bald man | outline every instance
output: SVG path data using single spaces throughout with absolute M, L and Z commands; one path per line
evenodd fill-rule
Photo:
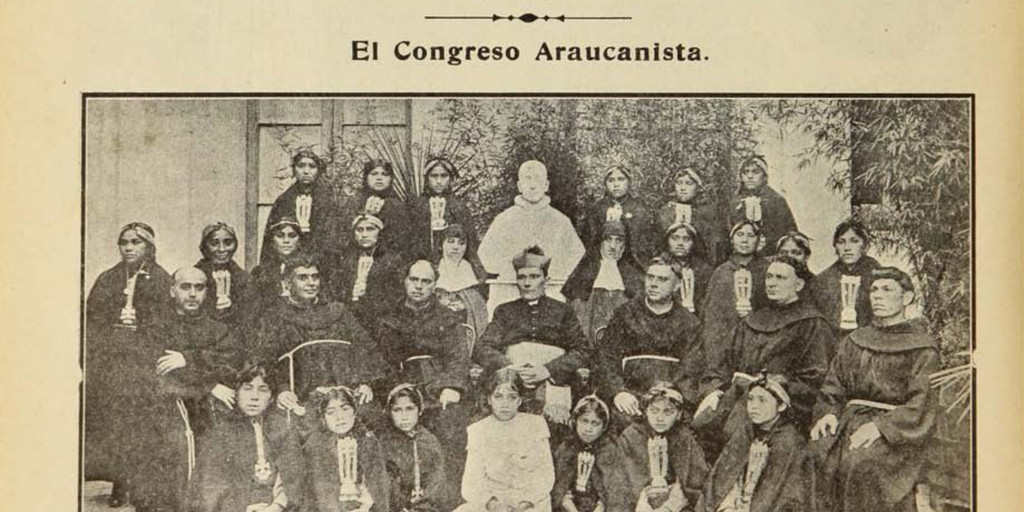
M 199 269 L 187 267 L 174 271 L 169 293 L 173 301 L 173 309 L 164 313 L 147 331 L 124 369 L 134 376 L 128 384 L 136 387 L 137 424 L 126 442 L 132 443 L 131 485 L 132 501 L 138 511 L 178 510 L 195 452 L 194 438 L 212 422 L 211 403 L 228 412 L 234 403 L 234 391 L 220 383 L 228 381 L 236 364 L 238 346 L 228 327 L 206 316 L 202 306 L 207 297 L 208 285 L 205 274 Z

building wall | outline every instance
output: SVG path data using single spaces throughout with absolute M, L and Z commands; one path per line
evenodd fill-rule
M 246 144 L 246 113 L 244 100 L 162 100 L 88 99 L 86 112 L 85 280 L 88 289 L 98 274 L 119 261 L 116 240 L 121 226 L 132 221 L 143 221 L 153 226 L 157 234 L 158 262 L 169 271 L 182 266 L 194 264 L 200 257 L 198 248 L 201 229 L 210 222 L 224 221 L 238 230 L 240 243 L 244 244 Z M 244 254 L 244 247 L 240 247 L 238 255 Z

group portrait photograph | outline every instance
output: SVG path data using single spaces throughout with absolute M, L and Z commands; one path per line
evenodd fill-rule
M 971 511 L 974 488 L 974 105 L 972 95 L 365 95 L 105 94 L 83 95 L 80 508 L 81 512 L 959 512 Z

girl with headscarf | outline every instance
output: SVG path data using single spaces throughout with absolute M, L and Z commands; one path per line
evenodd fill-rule
M 98 277 L 86 299 L 85 396 L 85 470 L 87 475 L 113 480 L 114 486 L 110 500 L 111 506 L 122 506 L 126 501 L 129 458 L 131 446 L 124 442 L 125 436 L 133 429 L 135 390 L 123 385 L 123 355 L 142 340 L 142 334 L 162 312 L 171 308 L 171 277 L 156 261 L 155 230 L 145 223 L 133 222 L 120 229 L 118 240 L 121 261 Z
M 671 264 L 676 264 L 682 269 L 681 284 L 677 297 L 680 304 L 693 314 L 700 311 L 713 270 L 701 254 L 698 248 L 702 246 L 702 236 L 692 224 L 684 223 L 676 223 L 665 229 L 664 236 L 664 252 L 661 257 Z
M 761 232 L 758 224 L 752 221 L 744 220 L 736 224 L 731 231 L 732 254 L 729 259 L 716 268 L 709 279 L 708 286 L 700 311 L 705 328 L 704 335 L 705 350 L 710 359 L 731 342 L 733 331 L 744 317 L 767 304 L 767 297 L 765 293 L 765 271 L 767 267 L 765 259 L 759 254 L 758 247 Z
M 454 311 L 465 311 L 467 324 L 473 327 L 476 337 L 482 336 L 488 322 L 488 315 L 486 299 L 486 276 L 482 267 L 473 265 L 470 261 L 476 257 L 469 244 L 470 236 L 461 224 L 449 224 L 438 238 L 441 240 L 441 251 L 436 260 L 438 278 L 435 290 L 439 302 Z
M 712 201 L 708 201 L 702 193 L 703 180 L 692 167 L 685 167 L 674 175 L 671 193 L 669 199 L 657 212 L 657 220 L 660 233 L 666 233 L 669 228 L 678 224 L 690 224 L 702 236 L 693 250 L 712 264 L 723 261 L 727 256 L 729 248 L 720 215 Z
M 757 223 L 761 230 L 763 253 L 767 255 L 774 254 L 777 246 L 777 240 L 784 234 L 798 229 L 791 210 L 786 199 L 776 192 L 767 182 L 768 163 L 762 155 L 753 155 L 744 160 L 740 167 L 739 184 L 729 204 L 729 221 L 731 226 L 743 219 Z
M 394 187 L 395 173 L 392 163 L 384 160 L 374 159 L 366 162 L 362 170 L 362 189 L 354 196 L 349 198 L 344 208 L 344 212 L 338 232 L 348 231 L 357 217 L 367 215 L 379 218 L 388 229 L 381 233 L 380 246 L 396 254 L 404 254 L 413 250 L 408 231 L 410 223 L 408 206 L 397 194 Z M 352 247 L 351 237 L 339 236 L 342 252 Z
M 583 259 L 570 276 L 561 291 L 572 306 L 583 330 L 592 341 L 596 339 L 598 331 L 607 326 L 614 310 L 643 291 L 644 285 L 644 269 L 629 250 L 629 239 L 626 226 L 620 221 L 608 221 L 602 227 L 602 239 L 600 245 L 589 250 Z
M 838 259 L 830 266 L 815 277 L 811 284 L 810 297 L 825 316 L 839 339 L 859 327 L 870 325 L 873 317 L 869 297 L 871 273 L 880 267 L 879 262 L 866 254 L 870 241 L 870 236 L 864 225 L 855 220 L 845 220 L 838 225 L 833 235 L 833 245 Z
M 203 257 L 194 266 L 203 271 L 207 278 L 208 293 L 207 298 L 203 303 L 202 308 L 211 318 L 230 324 L 237 323 L 240 319 L 239 312 L 244 311 L 248 297 L 249 273 L 240 267 L 233 259 L 238 247 L 238 240 L 234 229 L 223 222 L 217 222 L 203 228 L 199 249 Z
M 609 510 L 609 502 L 624 491 L 617 486 L 623 480 L 617 476 L 621 462 L 615 443 L 615 437 L 609 431 L 610 413 L 608 405 L 595 395 L 588 395 L 579 400 L 573 409 L 569 425 L 573 433 L 554 450 L 555 482 L 552 494 L 555 509 L 564 512 L 603 512 Z
M 588 250 L 596 251 L 603 240 L 603 227 L 607 221 L 620 221 L 625 225 L 631 236 L 630 256 L 643 265 L 653 256 L 656 237 L 656 229 L 653 216 L 648 208 L 631 193 L 632 175 L 630 170 L 622 166 L 611 166 L 603 173 L 603 182 L 605 189 L 605 195 L 588 209 L 586 220 L 585 244 Z

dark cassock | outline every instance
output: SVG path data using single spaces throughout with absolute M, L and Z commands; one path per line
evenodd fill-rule
M 599 502 L 605 504 L 605 511 L 616 497 L 625 492 L 622 477 L 618 475 L 622 463 L 614 437 L 607 432 L 592 443 L 584 443 L 576 434 L 562 442 L 554 451 L 555 482 L 551 495 L 556 510 L 564 510 L 561 506 L 562 500 L 570 494 L 578 512 L 593 512 Z
M 276 199 L 269 213 L 266 225 L 270 226 L 287 217 L 294 219 L 299 225 L 302 244 L 305 250 L 313 252 L 333 252 L 337 250 L 333 228 L 338 224 L 337 218 L 341 211 L 342 205 L 333 189 L 321 179 L 314 178 L 312 182 L 307 183 L 297 180 Z M 262 262 L 273 250 L 270 229 L 264 235 L 259 256 Z M 312 153 L 306 154 L 300 152 L 295 158 L 308 159 Z
M 730 344 L 734 332 L 745 316 L 766 306 L 768 301 L 765 291 L 765 275 L 768 264 L 764 258 L 756 256 L 744 263 L 742 258 L 735 255 L 717 267 L 710 276 L 702 305 L 698 308 L 705 326 L 704 337 L 705 349 L 708 357 L 712 357 Z
M 318 512 L 348 512 L 358 509 L 360 503 L 352 499 L 342 500 L 342 478 L 343 470 L 340 465 L 347 462 L 351 464 L 345 475 L 356 473 L 353 482 L 360 489 L 365 489 L 374 501 L 368 512 L 389 512 L 390 484 L 386 467 L 385 455 L 379 438 L 360 424 L 357 419 L 356 425 L 345 436 L 340 436 L 324 428 L 314 431 L 303 445 L 305 464 L 309 472 L 308 488 L 310 508 Z M 351 440 L 355 445 L 356 454 L 354 465 L 342 457 L 339 440 Z
M 838 337 L 848 334 L 857 327 L 870 325 L 873 317 L 869 297 L 872 271 L 877 269 L 881 266 L 874 258 L 865 255 L 852 265 L 847 265 L 838 260 L 816 276 L 810 283 L 810 293 L 809 298 L 813 300 L 833 329 Z
M 858 329 L 842 340 L 821 389 L 821 398 L 815 409 L 817 419 L 831 413 L 839 418 L 837 435 L 827 435 L 812 443 L 812 449 L 822 457 L 821 484 L 825 503 L 837 511 L 887 510 L 914 510 L 914 487 L 921 478 L 928 451 L 926 445 L 934 430 L 936 414 L 936 394 L 929 384 L 929 375 L 939 370 L 940 358 L 936 342 L 920 322 L 912 320 L 884 327 L 869 326 Z M 882 436 L 869 446 L 850 450 L 850 438 L 862 425 L 873 422 Z
M 342 340 L 349 344 L 329 344 L 308 346 L 294 353 L 294 391 L 300 400 L 305 400 L 317 387 L 344 386 L 354 388 L 362 384 L 376 385 L 381 383 L 386 371 L 383 355 L 347 307 L 340 303 L 317 300 L 307 306 L 282 297 L 275 307 L 267 311 L 260 320 L 257 335 L 257 346 L 268 367 L 274 368 L 269 377 L 273 388 L 280 390 L 289 389 L 289 365 L 287 360 L 278 360 L 304 343 L 317 340 Z
M 248 288 L 250 279 L 250 275 L 233 260 L 225 264 L 217 264 L 205 258 L 196 263 L 195 267 L 203 271 L 210 287 L 207 300 L 203 302 L 203 310 L 209 317 L 228 324 L 236 324 L 242 322 L 250 295 Z
M 789 379 L 789 393 L 792 398 L 794 425 L 803 430 L 809 428 L 810 412 L 828 367 L 828 348 L 834 344 L 834 334 L 820 312 L 807 300 L 799 298 L 794 302 L 784 305 L 773 304 L 749 314 L 736 329 L 730 343 L 725 349 L 708 354 L 709 363 L 702 387 L 704 396 L 718 389 L 725 392 L 716 410 L 710 411 L 695 420 L 695 425 L 702 429 L 711 429 L 724 442 L 732 431 L 749 421 L 746 415 L 746 391 L 752 376 L 762 372 L 783 375 Z
M 607 508 L 608 512 L 630 512 L 636 510 L 644 488 L 652 485 L 655 470 L 670 487 L 678 482 L 686 501 L 681 510 L 691 510 L 703 487 L 708 470 L 703 452 L 689 429 L 679 421 L 665 434 L 658 434 L 645 421 L 632 424 L 622 432 L 617 441 L 617 446 L 621 459 L 619 470 L 613 473 L 620 481 L 612 485 L 625 490 L 618 498 L 613 497 Z M 668 454 L 663 464 L 651 464 L 652 442 L 662 441 Z
M 817 510 L 815 499 L 815 467 L 804 436 L 791 422 L 781 420 L 768 431 L 761 430 L 749 423 L 735 431 L 712 468 L 695 512 L 716 512 L 720 511 L 741 512 L 813 512 Z
M 458 474 L 449 470 L 444 452 L 438 439 L 428 430 L 417 424 L 411 435 L 394 428 L 383 429 L 380 438 L 384 453 L 385 465 L 390 484 L 390 510 L 416 512 L 446 512 L 452 508 L 453 484 L 451 475 Z
M 656 313 L 647 306 L 645 295 L 632 300 L 616 310 L 604 335 L 597 345 L 597 357 L 600 362 L 597 378 L 602 394 L 612 401 L 619 392 L 631 393 L 640 398 L 658 381 L 671 382 L 678 387 L 691 410 L 698 400 L 698 385 L 704 369 L 701 345 L 701 322 L 697 317 L 675 302 L 666 313 Z
M 179 314 L 170 312 L 160 318 L 146 331 L 145 340 L 133 348 L 132 354 L 122 359 L 121 372 L 129 378 L 124 384 L 137 390 L 134 417 L 128 421 L 130 428 L 121 442 L 128 443 L 132 452 L 131 492 L 133 504 L 144 510 L 179 511 L 196 455 L 196 437 L 211 427 L 211 392 L 215 386 L 230 379 L 234 375 L 238 346 L 228 327 L 201 314 Z M 166 350 L 182 353 L 186 364 L 163 375 L 156 375 L 157 361 L 166 355 Z
M 197 457 L 197 465 L 189 484 L 187 511 L 192 512 L 238 512 L 275 503 L 283 507 L 299 507 L 304 490 L 305 470 L 302 464 L 299 438 L 296 432 L 288 426 L 285 414 L 272 403 L 263 413 L 254 417 L 246 416 L 237 409 L 222 412 L 215 425 L 203 438 Z
M 741 184 L 733 193 L 729 204 L 728 219 L 728 227 L 744 220 L 753 221 L 759 225 L 764 242 L 764 255 L 773 255 L 777 247 L 777 240 L 787 232 L 798 230 L 795 219 L 786 199 L 771 187 L 767 182 L 768 164 L 762 156 L 751 156 L 741 166 Z M 760 172 L 760 179 L 748 184 L 747 179 L 742 176 L 749 172 Z
M 598 331 L 606 327 L 614 311 L 624 303 L 642 293 L 644 288 L 644 268 L 631 254 L 628 243 L 611 247 L 609 237 L 616 236 L 626 240 L 627 235 L 624 225 L 618 221 L 609 221 L 602 227 L 604 239 L 596 246 L 589 250 L 560 290 L 576 313 L 582 328 L 591 340 L 596 340 Z

